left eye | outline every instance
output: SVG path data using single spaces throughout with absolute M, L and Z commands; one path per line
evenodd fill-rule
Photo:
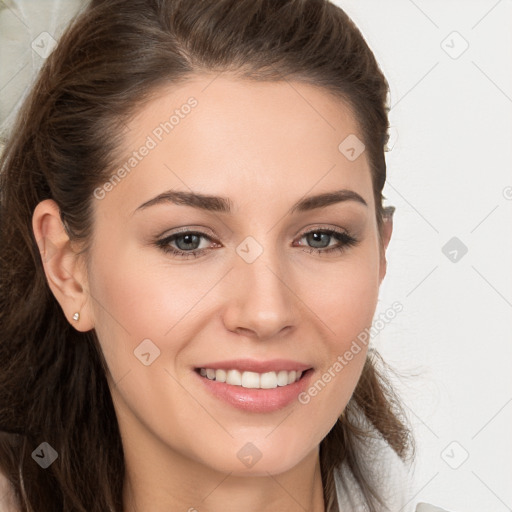
M 346 233 L 342 232 L 338 232 L 333 230 L 314 230 L 308 232 L 304 234 L 301 238 L 306 238 L 309 243 L 313 243 L 312 249 L 322 249 L 329 246 L 329 242 L 326 247 L 319 247 L 316 244 L 322 245 L 324 242 L 328 241 L 333 238 L 337 239 L 342 245 L 350 245 L 356 241 L 351 236 Z M 333 248 L 339 248 L 341 244 L 339 244 Z
M 309 247 L 305 252 L 315 252 L 321 254 L 330 253 L 335 251 L 338 252 L 343 252 L 349 247 L 357 245 L 358 240 L 348 233 L 344 231 L 340 231 L 331 229 L 315 229 L 303 234 L 301 238 L 306 238 L 309 243 L 313 243 L 314 247 Z M 323 241 L 330 240 L 328 239 L 335 238 L 339 243 L 329 248 L 329 242 L 327 246 L 319 247 L 315 244 L 323 245 Z
M 176 245 L 177 245 L 179 250 L 187 251 L 187 249 L 191 249 L 195 250 L 198 249 L 197 244 L 200 242 L 201 238 L 210 238 L 205 235 L 193 233 L 186 233 L 188 234 L 176 235 L 174 236 L 171 241 L 175 241 Z M 182 241 L 184 243 L 178 243 Z
M 307 239 L 307 243 L 314 244 L 303 250 L 309 253 L 313 252 L 320 253 L 329 253 L 333 251 L 344 251 L 349 247 L 357 244 L 359 242 L 352 236 L 344 231 L 339 231 L 331 229 L 317 229 L 304 233 L 298 240 Z M 161 250 L 179 257 L 196 257 L 209 248 L 200 248 L 200 242 L 202 238 L 212 241 L 211 237 L 201 232 L 194 232 L 190 231 L 173 234 L 155 243 Z M 329 242 L 334 237 L 339 243 L 329 248 Z M 214 245 L 220 246 L 221 245 L 214 242 Z M 304 247 L 301 243 L 299 246 Z M 175 247 L 170 244 L 175 244 Z

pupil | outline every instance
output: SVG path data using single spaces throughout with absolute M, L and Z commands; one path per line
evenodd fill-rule
M 184 235 L 180 238 L 177 239 L 178 245 L 179 246 L 184 244 L 179 244 L 180 239 L 185 240 L 185 245 L 188 247 L 180 247 L 180 249 L 192 249 L 197 247 L 189 247 L 192 243 L 192 245 L 198 241 L 199 237 L 196 235 L 187 234 L 189 235 Z
M 331 236 L 325 233 L 313 233 L 309 235 L 312 239 L 313 245 L 317 243 L 317 242 L 321 242 L 322 237 L 327 237 Z M 311 242 L 311 239 L 310 240 Z M 325 243 L 325 240 L 324 241 Z

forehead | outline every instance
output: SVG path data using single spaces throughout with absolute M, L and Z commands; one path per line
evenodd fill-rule
M 362 142 L 358 124 L 347 104 L 320 88 L 299 82 L 260 82 L 236 79 L 225 75 L 199 75 L 182 84 L 160 88 L 129 122 L 117 167 L 124 166 L 123 176 L 108 195 L 110 205 L 122 200 L 125 210 L 134 211 L 141 202 L 167 189 L 192 190 L 209 194 L 234 196 L 234 202 L 266 199 L 270 202 L 283 201 L 289 193 L 293 201 L 310 190 L 350 187 L 370 201 L 371 178 L 365 151 L 357 159 L 349 159 L 342 149 L 345 140 Z

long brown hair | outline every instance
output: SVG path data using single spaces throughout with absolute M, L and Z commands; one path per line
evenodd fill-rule
M 107 368 L 95 331 L 79 332 L 70 326 L 46 282 L 39 249 L 30 224 L 35 206 L 44 199 L 55 199 L 71 239 L 83 242 L 86 255 L 91 235 L 93 190 L 111 177 L 121 137 L 122 125 L 160 85 L 178 83 L 197 73 L 230 71 L 241 78 L 262 81 L 296 80 L 320 86 L 346 102 L 357 117 L 370 163 L 380 238 L 386 212 L 382 205 L 386 168 L 384 150 L 388 135 L 387 82 L 361 34 L 343 10 L 326 0 L 93 0 L 74 20 L 43 67 L 19 115 L 0 162 L 0 467 L 12 485 L 21 511 L 121 512 L 124 475 L 123 451 L 117 420 L 106 378 Z M 377 432 L 404 461 L 414 445 L 400 401 L 377 363 L 380 355 L 370 348 L 359 382 L 342 416 L 319 446 L 326 510 L 338 510 L 333 473 L 344 461 L 356 480 L 371 512 L 377 511 L 380 499 L 364 464 L 372 455 L 363 449 L 372 432 Z M 43 472 L 30 455 L 41 442 L 47 442 L 58 452 L 58 459 Z

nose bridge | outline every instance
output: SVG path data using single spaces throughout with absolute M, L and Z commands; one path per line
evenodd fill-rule
M 234 260 L 234 268 L 231 274 L 232 285 L 227 306 L 225 319 L 227 327 L 231 330 L 250 330 L 260 337 L 268 337 L 278 333 L 283 328 L 295 325 L 296 321 L 296 299 L 293 293 L 293 284 L 288 282 L 290 279 L 286 270 L 286 266 L 279 254 L 279 248 L 274 246 L 273 238 L 268 235 L 257 237 L 248 236 L 236 248 L 236 254 Z

